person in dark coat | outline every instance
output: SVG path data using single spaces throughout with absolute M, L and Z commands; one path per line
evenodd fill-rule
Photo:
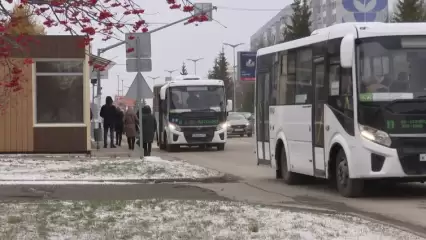
M 110 147 L 113 148 L 117 148 L 114 144 L 114 129 L 115 121 L 117 117 L 117 110 L 115 106 L 113 105 L 113 101 L 111 97 L 107 95 L 106 100 L 106 104 L 101 107 L 100 116 L 103 118 L 104 122 L 104 148 L 107 148 L 107 141 L 108 131 L 110 131 Z
M 154 136 L 157 130 L 157 123 L 155 118 L 151 112 L 151 107 L 147 105 L 142 108 L 142 127 L 144 155 L 145 156 L 151 156 L 152 143 L 154 139 Z
M 116 140 L 116 144 L 117 146 L 121 146 L 122 137 L 123 133 L 124 123 L 124 115 L 123 111 L 119 108 L 117 108 L 117 114 L 115 124 Z

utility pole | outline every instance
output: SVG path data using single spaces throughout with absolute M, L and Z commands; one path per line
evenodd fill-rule
M 187 59 L 188 61 L 192 61 L 194 64 L 194 75 L 198 74 L 197 73 L 197 62 L 201 60 L 203 60 L 203 58 L 200 58 L 196 59 Z
M 122 80 L 122 89 L 121 90 L 122 94 L 120 95 L 124 96 L 124 81 L 122 78 L 121 82 Z
M 120 82 L 119 75 L 117 75 L 117 81 L 118 85 L 117 94 L 118 92 L 117 96 L 120 96 Z
M 232 48 L 233 48 L 233 111 L 236 111 L 236 85 L 237 79 L 236 62 L 236 48 L 239 46 L 243 45 L 245 43 L 231 44 L 227 43 L 223 43 L 223 45 L 228 46 Z
M 175 70 L 165 70 L 166 73 L 167 71 L 170 75 L 170 77 L 172 77 L 172 73 L 177 72 L 175 71 L 179 71 L 177 69 Z
M 151 76 L 147 77 L 153 80 L 153 86 L 155 86 L 155 83 L 156 79 L 161 78 L 159 76 L 155 77 L 149 77 Z

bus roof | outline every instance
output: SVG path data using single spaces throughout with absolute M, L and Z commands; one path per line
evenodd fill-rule
M 174 76 L 173 80 L 198 80 L 203 79 L 199 76 L 195 75 L 180 75 L 175 77 Z
M 336 24 L 331 26 L 313 31 L 310 36 L 292 41 L 286 42 L 268 47 L 264 48 L 258 50 L 257 55 L 258 56 L 266 55 L 272 53 L 288 50 L 328 40 L 329 39 L 343 38 L 347 34 L 351 33 L 359 38 L 363 38 L 379 36 L 411 35 L 422 35 L 418 33 L 426 33 L 426 23 L 392 23 L 370 22 L 360 23 L 350 22 L 346 23 Z

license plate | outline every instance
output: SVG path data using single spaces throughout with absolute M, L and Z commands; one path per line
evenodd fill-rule
M 236 131 L 244 131 L 244 129 L 233 129 Z
M 199 134 L 192 134 L 192 137 L 197 138 L 207 137 L 206 136 L 206 134 L 202 134 L 198 133 Z
M 422 154 L 419 155 L 419 160 L 423 162 L 426 162 L 426 153 Z

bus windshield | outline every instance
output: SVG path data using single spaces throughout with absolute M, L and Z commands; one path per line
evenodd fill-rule
M 218 112 L 225 111 L 226 107 L 224 103 L 225 95 L 223 86 L 179 86 L 175 87 L 171 87 L 170 90 L 171 95 L 170 108 L 170 112 L 195 111 L 214 111 Z
M 377 37 L 360 39 L 358 64 L 359 68 L 358 70 L 359 98 L 360 102 L 388 102 L 396 100 L 421 98 L 426 96 L 426 83 L 425 79 L 426 73 L 426 38 L 422 37 L 396 36 L 388 36 L 384 37 Z

